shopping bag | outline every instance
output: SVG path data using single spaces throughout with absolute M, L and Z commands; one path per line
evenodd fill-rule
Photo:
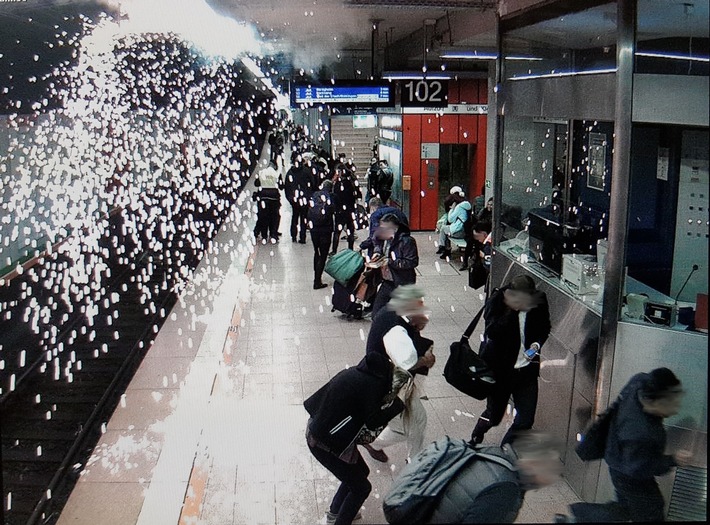
M 345 287 L 349 281 L 357 273 L 364 268 L 364 262 L 363 258 L 359 253 L 349 249 L 345 249 L 331 256 L 327 259 L 324 271 Z

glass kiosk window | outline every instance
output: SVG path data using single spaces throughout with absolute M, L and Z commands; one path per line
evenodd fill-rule
M 599 241 L 607 236 L 613 124 L 608 122 L 551 120 L 507 117 L 504 133 L 503 164 L 503 185 L 501 219 L 502 242 L 500 248 L 523 262 L 536 262 L 549 277 L 563 277 L 563 268 L 566 255 L 575 255 L 574 259 L 584 261 L 585 271 L 590 273 L 589 262 L 596 258 Z M 566 283 L 576 294 L 589 287 L 576 278 Z M 571 144 L 569 130 L 570 124 L 573 130 Z

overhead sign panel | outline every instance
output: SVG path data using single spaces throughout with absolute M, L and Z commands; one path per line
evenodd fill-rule
M 393 101 L 392 91 L 393 87 L 389 85 L 342 85 L 336 84 L 334 85 L 294 85 L 292 91 L 292 103 L 297 104 L 355 104 L 378 105 L 391 105 Z
M 445 107 L 448 103 L 448 80 L 432 80 L 422 79 L 420 80 L 411 80 L 401 83 L 401 107 Z

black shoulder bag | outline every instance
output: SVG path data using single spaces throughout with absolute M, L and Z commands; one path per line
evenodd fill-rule
M 461 339 L 450 345 L 450 354 L 445 365 L 443 374 L 447 382 L 459 391 L 477 399 L 482 400 L 488 397 L 495 382 L 494 374 L 485 361 L 470 347 L 469 339 L 484 312 L 485 304 L 471 322 L 465 331 Z

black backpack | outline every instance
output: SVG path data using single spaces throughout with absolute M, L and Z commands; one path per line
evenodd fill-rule
M 329 194 L 321 192 L 314 194 L 309 203 L 310 205 L 307 213 L 307 217 L 310 227 L 332 227 L 334 218 L 334 207 Z

